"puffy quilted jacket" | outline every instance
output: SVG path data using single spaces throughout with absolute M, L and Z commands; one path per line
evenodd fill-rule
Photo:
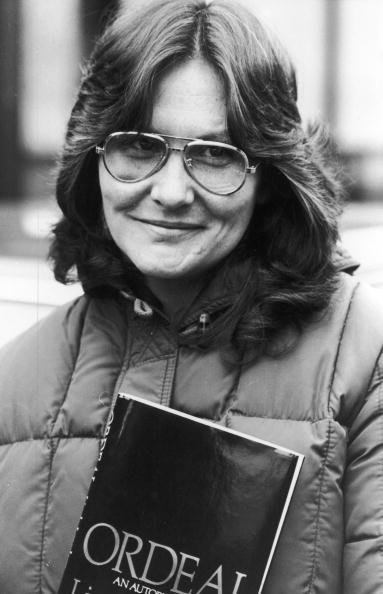
M 1 355 L 0 372 L 0 594 L 56 593 L 88 489 L 109 410 L 118 391 L 126 391 L 276 442 L 305 454 L 306 458 L 265 588 L 265 594 L 381 594 L 383 590 L 383 363 L 381 352 L 383 341 L 383 308 L 371 291 L 345 275 L 326 315 L 306 327 L 295 350 L 281 358 L 264 358 L 240 369 L 228 369 L 217 350 L 204 353 L 178 344 L 169 327 L 158 314 L 146 316 L 126 298 L 82 298 L 60 309 L 5 348 Z

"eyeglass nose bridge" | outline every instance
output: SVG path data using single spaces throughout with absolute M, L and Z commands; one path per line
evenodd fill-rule
M 182 153 L 182 157 L 184 168 L 191 179 L 201 185 L 191 172 L 193 165 L 192 158 L 186 158 L 186 151 L 189 143 L 195 139 L 171 137 L 167 136 L 169 137 L 163 139 L 166 147 L 165 153 L 161 161 L 158 165 L 157 171 L 163 168 L 167 162 L 171 152 Z M 185 140 L 187 141 L 182 148 L 170 146 L 167 138 L 172 138 L 179 140 Z
M 152 173 L 158 172 L 165 166 L 168 161 L 169 157 L 172 152 L 182 153 L 182 159 L 186 172 L 190 175 L 188 169 L 191 165 L 191 159 L 185 159 L 185 150 L 187 146 L 187 142 L 182 148 L 170 146 L 169 142 L 168 142 L 167 138 L 161 138 L 164 144 L 165 150 L 163 155 L 160 161 L 153 171 Z
M 192 171 L 193 167 L 193 161 L 191 157 L 186 157 L 186 153 L 189 143 L 195 141 L 195 139 L 181 139 L 187 141 L 183 148 L 174 147 L 170 146 L 169 142 L 164 138 L 166 146 L 166 152 L 157 170 L 162 169 L 168 160 L 170 155 L 171 151 L 182 153 L 182 157 L 184 168 L 189 177 L 195 182 L 199 185 L 206 188 L 202 182 L 197 179 Z M 176 137 L 170 137 L 173 138 L 178 138 Z

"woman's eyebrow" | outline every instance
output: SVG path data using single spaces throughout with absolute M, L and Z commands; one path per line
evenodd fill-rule
M 202 140 L 210 140 L 214 141 L 227 143 L 231 142 L 230 138 L 227 132 L 221 132 L 219 133 L 208 133 L 201 135 L 197 136 Z
M 196 134 L 192 139 L 209 140 L 219 142 L 227 143 L 231 143 L 231 139 L 226 131 L 220 132 L 207 132 L 203 134 Z M 173 136 L 166 133 L 162 131 L 156 129 L 151 126 L 149 126 L 147 130 L 149 133 L 161 135 L 166 136 Z M 182 136 L 177 136 L 180 138 L 187 138 Z

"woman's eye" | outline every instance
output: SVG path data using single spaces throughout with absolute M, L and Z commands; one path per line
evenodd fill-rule
M 232 157 L 231 156 L 230 152 L 226 149 L 222 147 L 210 146 L 212 147 L 205 147 L 202 152 L 201 159 L 212 165 L 219 166 L 225 166 L 230 163 Z
M 211 156 L 213 158 L 222 158 L 224 157 L 226 152 L 225 149 L 224 149 L 220 147 L 210 147 L 207 149 L 209 156 Z
M 154 150 L 155 144 L 153 140 L 145 138 L 139 138 L 136 142 L 137 148 L 144 151 L 150 151 Z

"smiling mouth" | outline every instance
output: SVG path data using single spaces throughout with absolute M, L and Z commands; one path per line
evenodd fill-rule
M 181 230 L 195 230 L 203 228 L 200 224 L 178 221 L 159 220 L 153 219 L 146 219 L 134 217 L 130 217 L 135 220 L 145 224 L 151 225 L 157 227 L 168 229 Z

